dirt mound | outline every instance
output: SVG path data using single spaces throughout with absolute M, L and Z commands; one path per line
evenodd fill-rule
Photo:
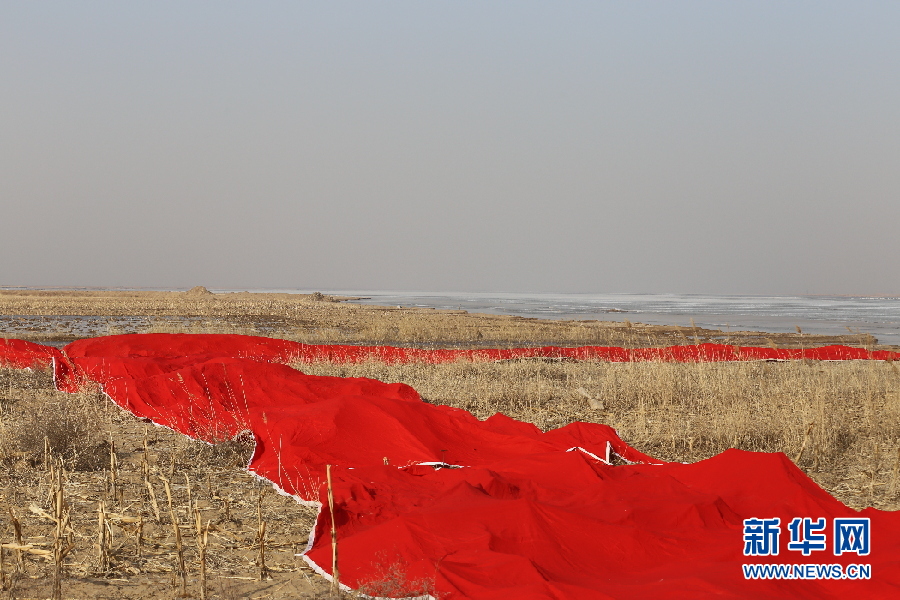
M 205 287 L 203 286 L 195 286 L 186 292 L 187 295 L 196 296 L 210 296 L 214 294 Z

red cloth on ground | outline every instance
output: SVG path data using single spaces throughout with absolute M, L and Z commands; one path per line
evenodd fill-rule
M 731 450 L 696 464 L 664 463 L 631 448 L 607 425 L 576 423 L 547 432 L 498 414 L 482 422 L 463 410 L 427 404 L 410 386 L 360 379 L 308 376 L 282 363 L 324 359 L 347 363 L 366 360 L 403 361 L 498 360 L 527 357 L 622 361 L 655 360 L 673 361 L 898 359 L 897 354 L 836 346 L 799 350 L 781 350 L 709 344 L 633 350 L 597 347 L 463 351 L 341 346 L 314 346 L 248 336 L 147 334 L 87 339 L 69 344 L 62 351 L 12 339 L 0 344 L 0 365 L 18 367 L 56 365 L 57 386 L 70 392 L 93 381 L 122 408 L 192 437 L 213 442 L 249 432 L 258 444 L 247 468 L 300 500 L 324 502 L 306 559 L 324 574 L 331 570 L 330 517 L 325 500 L 325 465 L 332 464 L 342 581 L 355 588 L 383 577 L 393 564 L 406 574 L 408 592 L 415 592 L 416 580 L 428 581 L 442 598 L 512 599 L 531 598 L 655 599 L 660 598 L 900 598 L 900 513 L 851 510 L 825 492 L 780 453 L 766 454 Z M 786 548 L 789 522 L 799 517 L 835 519 L 870 518 L 872 554 L 833 554 L 833 531 L 827 531 L 828 547 L 807 557 Z M 743 563 L 871 564 L 870 580 L 745 580 L 741 567 Z M 779 556 L 744 557 L 744 519 L 778 517 L 782 523 Z M 606 462 L 615 454 L 633 464 L 614 466 Z

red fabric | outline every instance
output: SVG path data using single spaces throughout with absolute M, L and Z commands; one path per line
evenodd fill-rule
M 383 347 L 315 346 L 247 336 L 148 334 L 78 340 L 61 351 L 11 339 L 0 345 L 0 364 L 17 367 L 56 364 L 57 386 L 70 391 L 87 382 L 97 382 L 113 401 L 136 415 L 196 438 L 214 442 L 248 431 L 258 443 L 248 469 L 302 500 L 325 502 L 306 559 L 325 573 L 331 572 L 330 516 L 325 499 L 325 465 L 332 464 L 342 581 L 354 588 L 383 576 L 384 565 L 398 564 L 410 580 L 431 579 L 442 598 L 514 599 L 528 598 L 645 599 L 668 598 L 900 598 L 900 514 L 869 509 L 857 514 L 823 491 L 784 456 L 731 450 L 696 464 L 664 463 L 627 446 L 609 426 L 579 422 L 547 432 L 498 414 L 482 422 L 463 410 L 424 403 L 410 386 L 360 379 L 308 376 L 281 363 L 296 361 L 403 361 L 496 360 L 525 357 L 626 361 L 647 360 L 684 361 L 898 359 L 896 354 L 835 346 L 798 351 L 709 345 L 633 350 L 597 347 L 459 351 L 432 351 Z M 743 519 L 779 517 L 784 525 L 796 517 L 833 518 L 870 517 L 873 553 L 864 557 L 819 550 L 808 557 L 786 549 L 788 530 L 783 526 L 780 556 L 743 557 Z M 744 580 L 741 563 L 872 564 L 871 581 L 812 581 Z M 613 467 L 604 461 L 613 452 L 632 464 Z M 438 468 L 424 463 L 450 464 L 462 468 Z
M 55 348 L 22 340 L 0 338 L 0 367 L 19 368 L 48 368 L 54 360 L 64 360 L 64 354 Z
M 781 349 L 713 344 L 686 345 L 657 348 L 626 349 L 617 347 L 586 346 L 573 348 L 552 346 L 525 348 L 466 350 L 441 349 L 431 350 L 385 346 L 313 345 L 278 339 L 236 335 L 145 334 L 133 334 L 80 340 L 65 346 L 65 354 L 72 359 L 94 359 L 81 361 L 85 366 L 102 375 L 105 369 L 134 368 L 130 361 L 128 368 L 108 358 L 146 359 L 160 368 L 182 364 L 190 357 L 207 356 L 225 356 L 272 363 L 315 362 L 357 363 L 371 360 L 393 364 L 413 362 L 442 363 L 461 360 L 488 361 L 534 358 L 587 360 L 617 362 L 650 361 L 685 362 L 712 362 L 758 360 L 900 360 L 900 352 L 874 351 L 838 345 L 801 349 Z M 108 376 L 125 374 L 108 372 Z

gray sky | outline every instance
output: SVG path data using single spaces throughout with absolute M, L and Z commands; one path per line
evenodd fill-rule
M 244 2 L 9 2 L 0 13 L 0 285 L 388 289 L 451 291 L 779 293 L 900 293 L 900 2 Z

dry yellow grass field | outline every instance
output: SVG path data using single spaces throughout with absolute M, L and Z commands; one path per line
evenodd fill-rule
M 201 597 L 201 551 L 195 517 L 209 527 L 204 551 L 208 598 L 312 598 L 328 596 L 327 585 L 292 556 L 303 546 L 316 511 L 264 489 L 242 470 L 249 448 L 237 442 L 211 448 L 133 419 L 97 394 L 68 395 L 54 391 L 49 373 L 0 370 L 0 543 L 0 598 L 51 597 L 55 572 L 66 598 L 146 598 Z M 829 492 L 853 507 L 900 508 L 900 370 L 896 364 L 875 362 L 703 363 L 696 364 L 583 362 L 520 360 L 506 362 L 396 365 L 312 363 L 295 366 L 310 374 L 368 377 L 413 385 L 426 401 L 462 407 L 483 418 L 499 411 L 547 430 L 575 421 L 601 422 L 617 427 L 623 439 L 640 450 L 666 460 L 697 461 L 729 448 L 786 453 Z M 750 345 L 809 346 L 835 342 L 871 346 L 874 341 L 864 336 L 815 337 L 803 334 L 777 335 L 618 323 L 531 320 L 443 311 L 354 306 L 327 297 L 280 294 L 209 294 L 199 290 L 192 293 L 136 292 L 0 292 L 0 316 L 16 333 L 0 332 L 5 337 L 61 342 L 86 335 L 57 316 L 90 316 L 91 335 L 136 331 L 171 331 L 248 333 L 320 343 L 355 343 L 458 347 L 597 344 L 636 347 L 718 341 Z M 172 496 L 171 511 L 166 494 L 166 481 Z

